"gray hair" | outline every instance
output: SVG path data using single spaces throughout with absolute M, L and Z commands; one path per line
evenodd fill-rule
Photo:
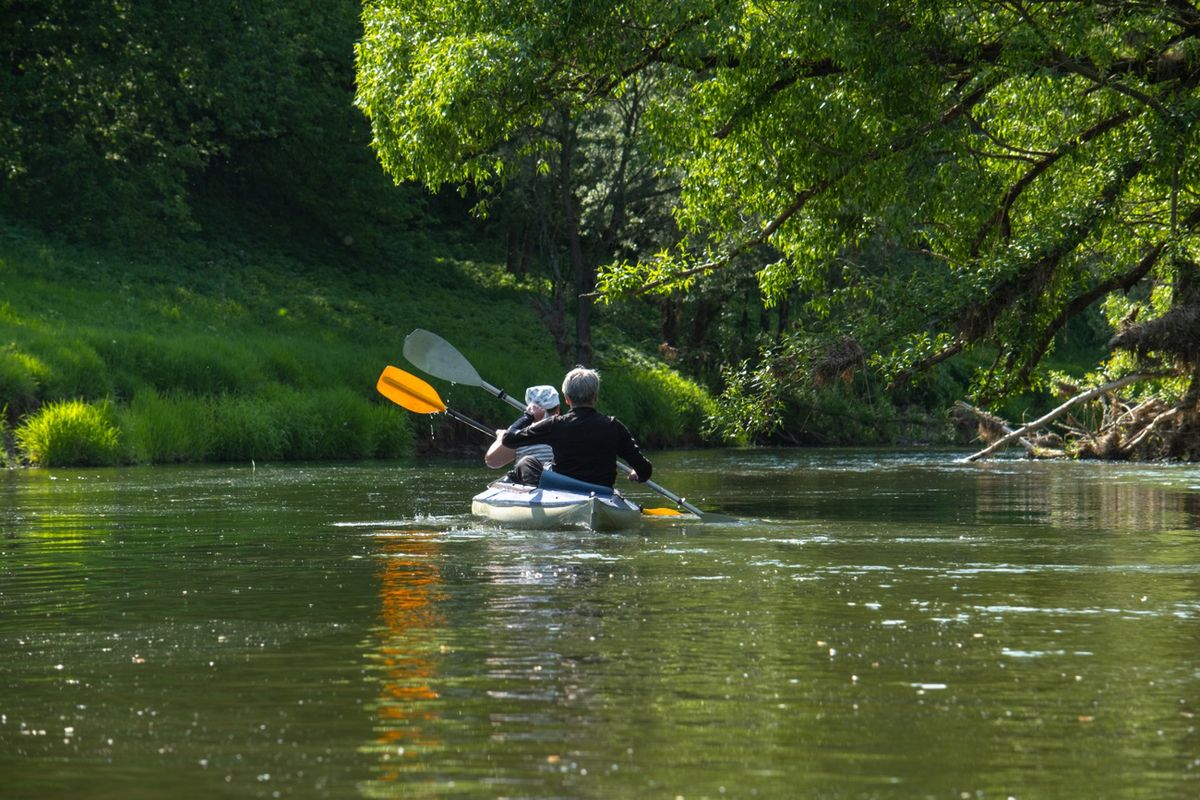
M 575 405 L 591 406 L 595 404 L 598 398 L 600 379 L 599 372 L 581 366 L 577 366 L 565 375 L 562 385 L 562 393 Z

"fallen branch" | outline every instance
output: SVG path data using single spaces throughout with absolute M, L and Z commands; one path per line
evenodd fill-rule
M 1126 409 L 1112 424 L 1114 426 L 1123 424 L 1127 418 L 1132 422 L 1138 421 L 1142 412 L 1162 402 L 1157 396 L 1153 396 L 1134 407 Z
M 1121 449 L 1127 456 L 1131 454 L 1136 447 L 1156 428 L 1158 424 L 1180 414 L 1185 409 L 1181 406 L 1176 406 L 1159 414 L 1149 423 L 1132 439 L 1124 445 Z
M 984 423 L 1001 431 L 1005 435 L 1013 433 L 1013 429 L 1002 418 L 973 406 L 963 401 L 957 401 L 956 407 L 980 420 Z M 1018 441 L 1026 451 L 1032 453 L 1036 448 L 1034 444 L 1024 437 L 1019 437 Z
M 1075 396 L 1040 418 L 1002 437 L 984 449 L 965 458 L 964 461 L 973 461 L 991 454 L 1028 433 L 1042 427 L 1068 411 L 1075 406 L 1088 401 L 1108 392 L 1114 391 L 1132 383 L 1156 376 L 1149 374 L 1135 373 L 1093 388 Z

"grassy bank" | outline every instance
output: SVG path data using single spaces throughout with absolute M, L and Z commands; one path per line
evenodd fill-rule
M 528 384 L 558 382 L 563 371 L 530 306 L 530 287 L 517 285 L 501 268 L 463 246 L 414 235 L 380 248 L 368 259 L 349 252 L 302 252 L 235 232 L 218 241 L 195 236 L 134 256 L 115 251 L 67 244 L 0 218 L 0 404 L 7 464 L 63 465 L 255 460 L 397 458 L 430 446 L 431 426 L 376 395 L 374 383 L 386 363 L 413 370 L 402 357 L 403 337 L 416 326 L 435 331 L 459 347 L 489 381 L 517 395 Z M 654 361 L 643 357 L 600 324 L 603 408 L 625 418 L 647 444 L 662 446 L 693 439 L 712 401 L 705 392 Z M 507 425 L 511 412 L 479 390 L 432 381 L 451 405 L 490 424 Z M 480 444 L 478 436 L 440 418 L 431 422 L 442 445 Z

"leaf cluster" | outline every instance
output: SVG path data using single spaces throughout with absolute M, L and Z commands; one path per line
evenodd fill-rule
M 235 206 L 235 213 L 265 217 L 297 234 L 315 227 L 330 239 L 366 242 L 380 221 L 405 222 L 419 213 L 409 197 L 394 191 L 371 156 L 367 126 L 353 107 L 353 42 L 359 37 L 358 4 L 351 0 L 266 2 L 165 0 L 151 4 L 126 0 L 40 1 L 0 5 L 0 204 L 10 212 L 80 239 L 130 243 L 229 222 L 204 215 L 214 203 Z
M 1080 0 L 1046 3 L 923 0 L 678 2 L 659 0 L 603 5 L 528 0 L 500 7 L 474 3 L 372 3 L 360 51 L 360 103 L 371 118 L 382 160 L 392 173 L 431 182 L 490 180 L 505 173 L 499 145 L 538 128 L 557 107 L 588 108 L 621 95 L 633 80 L 653 74 L 660 90 L 646 108 L 647 148 L 680 183 L 672 220 L 681 232 L 668 246 L 617 256 L 599 272 L 598 289 L 606 296 L 691 293 L 721 271 L 751 272 L 768 306 L 800 297 L 806 310 L 787 337 L 855 337 L 867 353 L 866 362 L 897 387 L 963 353 L 988 354 L 974 377 L 976 395 L 997 400 L 1037 384 L 1041 366 L 1070 322 L 1112 296 L 1173 286 L 1170 254 L 1193 249 L 1200 218 L 1200 156 L 1194 124 L 1200 104 L 1200 10 L 1185 0 L 1157 3 Z M 1180 302 L 1168 289 L 1169 302 L 1139 304 L 1141 323 Z M 812 380 L 806 371 L 785 369 L 789 382 Z M 729 386 L 752 386 L 735 368 Z

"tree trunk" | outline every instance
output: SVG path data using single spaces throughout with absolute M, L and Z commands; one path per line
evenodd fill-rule
M 519 278 L 526 277 L 530 234 L 528 225 L 523 224 L 518 228 L 509 227 L 506 233 L 506 270 L 511 274 Z
M 671 348 L 678 348 L 679 341 L 680 323 L 679 302 L 673 295 L 665 298 L 659 304 L 661 315 L 661 334 L 664 345 Z
M 553 340 L 560 363 L 565 368 L 570 366 L 571 345 L 566 326 L 566 312 L 564 299 L 561 291 L 556 290 L 549 301 L 541 297 L 535 298 L 531 303 L 534 309 L 539 315 Z
M 560 197 L 562 204 L 570 257 L 573 270 L 576 302 L 575 327 L 575 355 L 577 364 L 591 366 L 593 358 L 591 334 L 591 315 L 594 302 L 590 295 L 595 287 L 595 275 L 584 254 L 580 234 L 579 208 L 572 189 L 572 163 L 575 147 L 575 137 L 573 128 L 564 113 L 564 131 L 560 159 Z

